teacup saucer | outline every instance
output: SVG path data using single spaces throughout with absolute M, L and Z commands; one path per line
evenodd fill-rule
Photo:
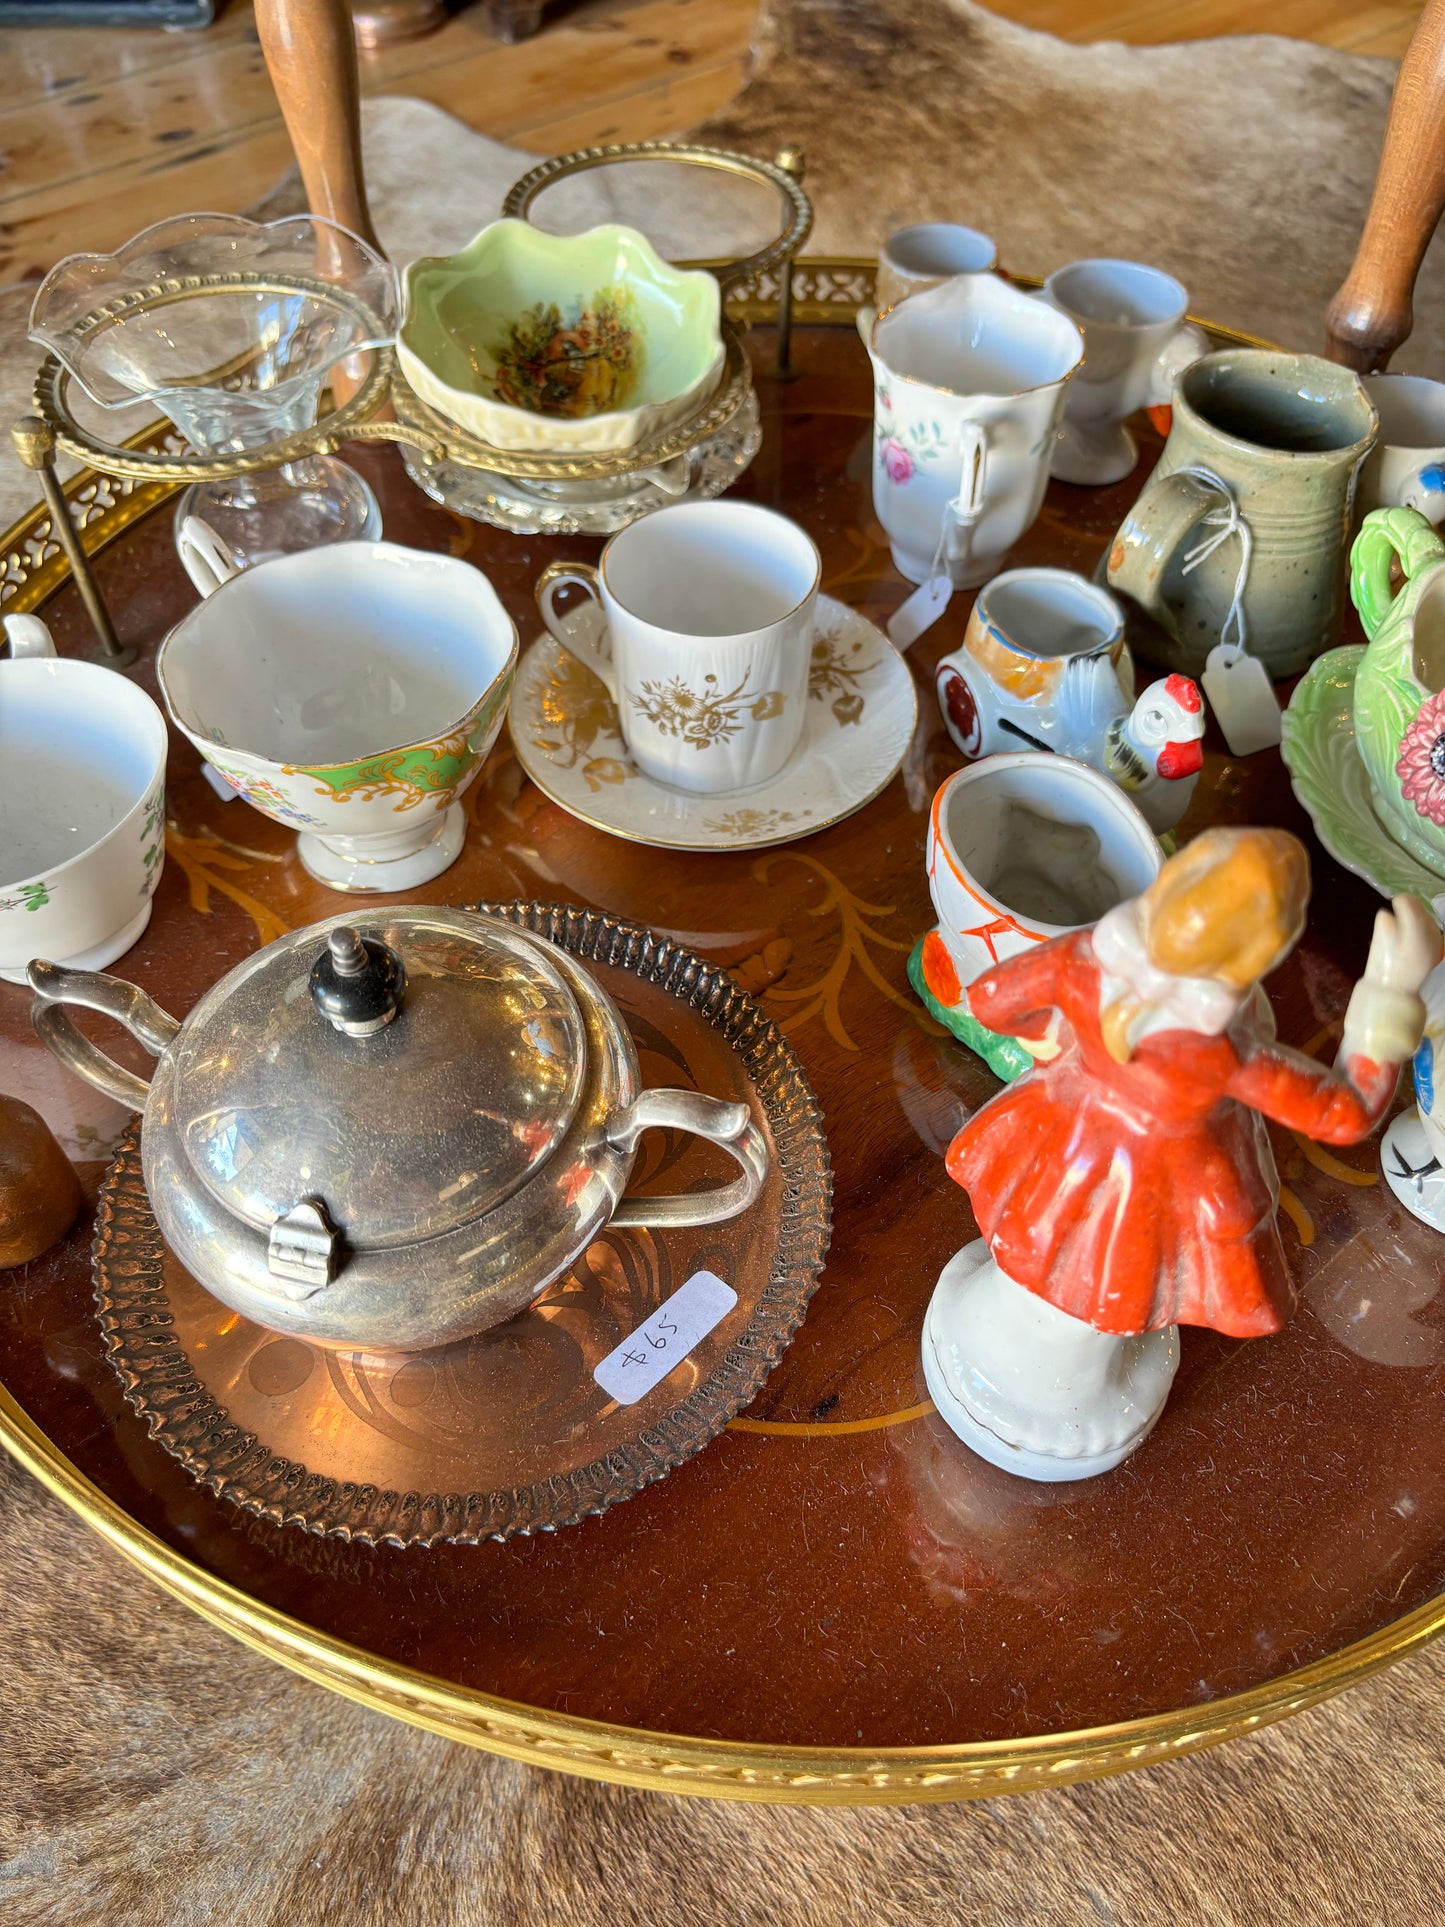
M 1310 815 L 1320 842 L 1341 865 L 1364 879 L 1387 898 L 1408 890 L 1431 900 L 1445 888 L 1445 877 L 1426 866 L 1390 836 L 1371 806 L 1367 774 L 1354 739 L 1354 690 L 1356 671 L 1366 652 L 1363 645 L 1344 645 L 1321 655 L 1301 679 L 1284 714 L 1281 752 L 1298 799 Z
M 743 790 L 698 795 L 669 787 L 639 772 L 625 748 L 615 708 L 599 680 L 546 633 L 522 657 L 511 696 L 509 723 L 519 760 L 527 774 L 547 796 L 577 818 L 625 839 L 657 847 L 698 851 L 755 849 L 813 834 L 855 813 L 881 791 L 901 767 L 917 722 L 917 695 L 910 669 L 879 629 L 839 601 L 819 595 L 807 718 L 801 743 L 786 767 L 768 782 Z M 583 607 L 563 618 L 569 626 L 595 623 L 593 612 Z

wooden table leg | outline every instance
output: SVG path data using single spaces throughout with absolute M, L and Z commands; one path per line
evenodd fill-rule
M 1382 369 L 1411 332 L 1413 290 L 1423 257 L 1445 207 L 1445 0 L 1428 0 L 1402 63 L 1389 115 L 1381 159 L 1362 236 L 1352 268 L 1326 314 L 1327 352 L 1332 359 L 1366 373 Z
M 301 172 L 310 211 L 345 227 L 379 250 L 366 200 L 360 140 L 358 67 L 352 19 L 347 0 L 256 0 L 255 13 L 263 54 Z

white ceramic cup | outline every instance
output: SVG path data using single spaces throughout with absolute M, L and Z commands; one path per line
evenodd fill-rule
M 957 277 L 879 314 L 869 344 L 875 379 L 874 503 L 900 573 L 917 584 L 930 578 L 936 558 L 955 586 L 976 587 L 997 571 L 1006 553 L 1035 519 L 1043 500 L 1067 382 L 1083 357 L 1083 339 L 1068 317 L 991 274 Z
M 441 874 L 460 854 L 466 821 L 458 799 L 473 781 L 502 724 L 518 653 L 517 632 L 486 576 L 466 562 L 383 542 L 351 542 L 285 555 L 240 572 L 205 523 L 189 519 L 178 542 L 182 560 L 204 600 L 169 633 L 157 654 L 157 676 L 170 716 L 232 788 L 272 820 L 299 829 L 298 855 L 312 877 L 340 892 L 393 892 L 412 888 Z
M 1445 384 L 1420 376 L 1386 373 L 1362 377 L 1362 384 L 1379 417 L 1379 435 L 1361 470 L 1356 499 L 1357 516 L 1377 508 L 1410 507 L 1424 515 L 1437 528 L 1445 521 Z
M 956 772 L 936 791 L 931 810 L 926 859 L 931 897 L 939 919 L 937 934 L 947 952 L 957 984 L 940 982 L 924 956 L 930 990 L 947 1006 L 990 965 L 1092 922 L 1115 906 L 1142 893 L 1156 877 L 1164 861 L 1161 848 L 1140 811 L 1107 776 L 1073 759 L 1024 750 L 991 755 Z
M 0 872 L 14 881 L 0 882 L 0 978 L 25 984 L 25 967 L 37 956 L 80 969 L 102 969 L 138 940 L 149 920 L 153 895 L 164 864 L 164 781 L 168 737 L 164 718 L 152 699 L 121 675 L 95 664 L 57 657 L 45 625 L 29 615 L 3 619 L 12 659 L 0 662 Z
M 617 708 L 621 731 L 637 767 L 655 780 L 692 793 L 711 794 L 753 787 L 777 775 L 795 751 L 804 726 L 820 560 L 817 549 L 801 527 L 770 510 L 743 501 L 711 501 L 658 509 L 612 536 L 598 566 L 557 562 L 545 569 L 535 589 L 540 613 L 553 638 L 600 678 Z M 570 583 L 596 602 L 601 620 L 563 622 L 554 605 L 557 592 Z
M 957 275 L 992 272 L 997 262 L 997 248 L 990 237 L 972 228 L 944 221 L 910 225 L 891 234 L 879 250 L 873 303 L 859 309 L 857 319 L 860 333 L 866 345 L 878 312 Z
M 1085 341 L 1085 361 L 1069 385 L 1061 428 L 1052 459 L 1051 474 L 1068 482 L 1096 485 L 1114 483 L 1131 473 L 1139 454 L 1137 444 L 1123 424 L 1126 418 L 1141 408 L 1169 403 L 1176 375 L 1210 349 L 1203 332 L 1185 320 L 1188 295 L 1178 280 L 1144 263 L 1100 258 L 1077 261 L 1057 270 L 1044 285 L 1043 296 L 1078 327 Z

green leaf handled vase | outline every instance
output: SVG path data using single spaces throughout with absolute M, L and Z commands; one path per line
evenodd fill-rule
M 1369 641 L 1357 672 L 1354 693 L 1355 738 L 1368 777 L 1374 810 L 1390 834 L 1427 867 L 1445 877 L 1445 543 L 1422 514 L 1409 508 L 1388 508 L 1368 513 L 1351 552 L 1351 594 Z M 1396 567 L 1404 576 L 1403 586 L 1394 590 Z

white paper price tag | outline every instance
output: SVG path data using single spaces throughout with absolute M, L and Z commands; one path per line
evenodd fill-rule
M 954 587 L 947 575 L 934 575 L 910 595 L 889 620 L 887 627 L 889 639 L 900 653 L 906 651 L 914 641 L 939 619 L 951 599 Z
M 1258 659 L 1221 643 L 1209 652 L 1202 678 L 1204 693 L 1225 737 L 1232 755 L 1242 757 L 1281 743 L 1282 721 L 1278 700 L 1267 673 Z
M 661 1381 L 737 1305 L 737 1293 L 713 1272 L 701 1271 L 693 1275 L 593 1369 L 594 1381 L 623 1407 L 634 1404 Z

